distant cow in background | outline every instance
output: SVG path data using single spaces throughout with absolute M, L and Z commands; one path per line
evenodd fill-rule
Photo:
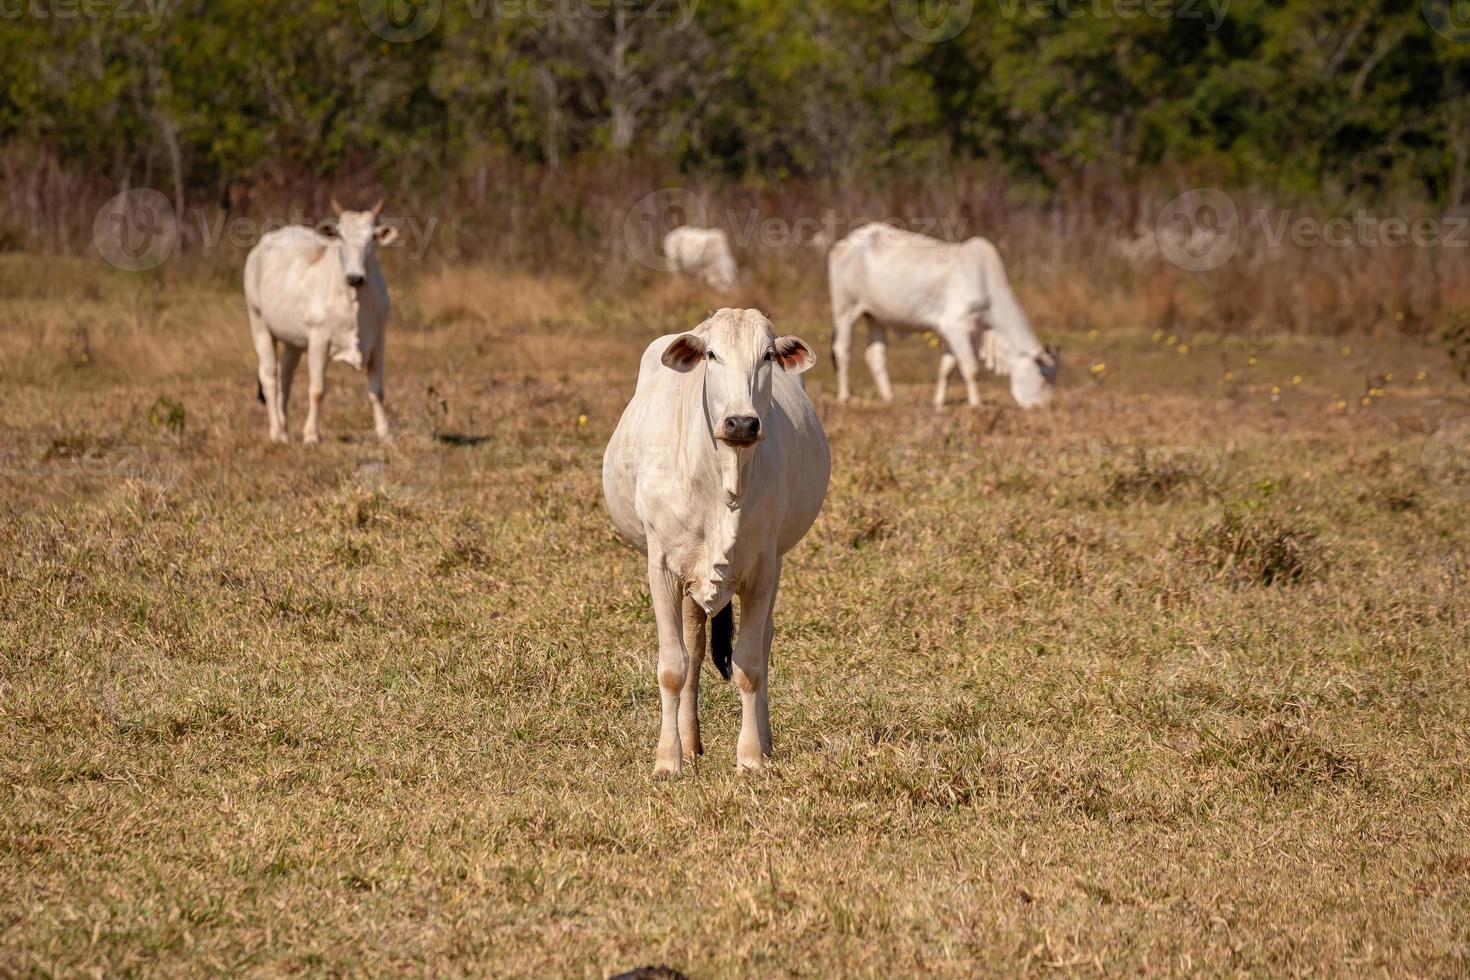
M 333 197 L 332 206 L 337 218 L 315 229 L 293 225 L 265 234 L 249 254 L 245 264 L 244 287 L 252 335 L 259 362 L 259 393 L 268 410 L 270 439 L 287 443 L 286 410 L 293 377 L 303 352 L 308 359 L 309 401 L 303 432 L 304 443 L 320 441 L 320 412 L 328 360 L 339 360 L 368 373 L 368 391 L 378 436 L 386 440 L 391 433 L 383 396 L 385 336 L 389 307 L 387 287 L 376 256 L 376 246 L 389 244 L 398 236 L 395 228 L 378 224 L 382 201 L 369 211 L 345 211 Z
M 865 316 L 869 318 L 869 340 L 865 357 L 883 400 L 893 400 L 887 368 L 887 327 L 935 331 L 949 347 L 941 362 L 935 405 L 943 405 L 948 375 L 958 365 L 971 407 L 979 404 L 978 372 L 981 362 L 998 374 L 1009 375 L 1012 395 L 1024 409 L 1045 405 L 1051 398 L 1059 366 L 1058 352 L 1042 347 L 1012 291 L 996 248 L 978 236 L 956 245 L 879 223 L 868 223 L 838 242 L 829 255 L 829 278 L 834 324 L 834 352 L 840 401 L 850 398 L 849 370 L 854 325 Z
M 736 754 L 737 769 L 758 769 L 772 752 L 767 689 L 775 607 L 783 556 L 803 538 L 821 510 L 830 474 L 830 453 L 825 434 L 798 375 L 812 367 L 816 356 L 800 338 L 776 335 L 769 320 L 757 310 L 721 309 L 688 333 L 659 337 L 643 354 L 635 392 L 607 446 L 603 467 L 604 498 L 617 531 L 645 555 L 657 630 L 662 719 L 654 775 L 661 778 L 680 772 L 682 757 L 701 752 L 697 704 L 706 622 L 712 616 L 711 648 L 716 666 L 729 679 L 732 667 L 743 705 Z M 733 596 L 740 599 L 739 635 L 732 648 Z
M 737 271 L 727 237 L 721 229 L 684 226 L 671 230 L 663 239 L 663 250 L 672 270 L 680 271 L 699 279 L 713 288 L 724 291 L 734 289 L 737 283 Z

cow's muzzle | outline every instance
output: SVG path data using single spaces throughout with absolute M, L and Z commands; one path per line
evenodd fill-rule
M 365 282 L 365 276 L 362 274 L 348 274 L 346 277 L 347 284 L 353 289 L 357 289 L 363 286 Z
M 721 438 L 728 444 L 739 447 L 751 446 L 761 439 L 761 426 L 760 419 L 753 415 L 727 416 L 722 425 Z

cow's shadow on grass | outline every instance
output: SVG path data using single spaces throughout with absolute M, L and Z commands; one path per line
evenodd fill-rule
M 436 442 L 450 446 L 469 447 L 477 446 L 491 440 L 492 436 L 455 432 L 437 432 L 432 436 Z

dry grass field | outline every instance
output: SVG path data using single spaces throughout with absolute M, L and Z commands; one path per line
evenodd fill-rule
M 878 404 L 859 360 L 856 403 L 835 403 L 818 266 L 756 277 L 734 302 L 759 306 L 825 354 L 808 383 L 833 445 L 834 477 L 822 518 L 786 565 L 773 658 L 774 767 L 752 778 L 732 769 L 740 703 L 731 686 L 705 679 L 704 758 L 675 782 L 650 780 L 658 722 L 653 626 L 641 561 L 615 538 L 600 500 L 600 459 L 648 339 L 699 321 L 711 300 L 685 283 L 642 281 L 622 294 L 485 268 L 388 270 L 398 302 L 389 341 L 389 400 L 399 438 L 377 445 L 361 377 L 334 365 L 320 448 L 299 445 L 305 381 L 297 380 L 290 446 L 267 445 L 242 305 L 232 277 L 103 273 L 97 261 L 0 258 L 0 976 L 250 973 L 599 976 L 662 962 L 696 977 L 1114 974 L 1465 976 L 1470 970 L 1470 503 L 1441 491 L 1420 469 L 1426 436 L 1470 407 L 1440 350 L 1401 339 L 1156 332 L 1145 322 L 1041 326 L 1064 350 L 1063 387 L 1052 410 L 1021 414 L 993 378 L 982 410 L 927 407 L 936 354 L 920 336 L 895 344 L 896 404 Z

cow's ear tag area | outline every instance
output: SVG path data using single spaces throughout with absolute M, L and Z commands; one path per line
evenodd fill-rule
M 784 336 L 776 339 L 774 346 L 778 361 L 787 372 L 793 374 L 804 373 L 816 364 L 816 356 L 807 344 L 796 336 Z
M 374 235 L 379 245 L 386 246 L 391 244 L 399 238 L 399 232 L 395 226 L 387 225 L 380 225 L 375 228 Z
M 679 335 L 666 349 L 661 359 L 665 366 L 680 372 L 688 372 L 704 359 L 707 351 L 707 345 L 702 339 L 692 334 Z

